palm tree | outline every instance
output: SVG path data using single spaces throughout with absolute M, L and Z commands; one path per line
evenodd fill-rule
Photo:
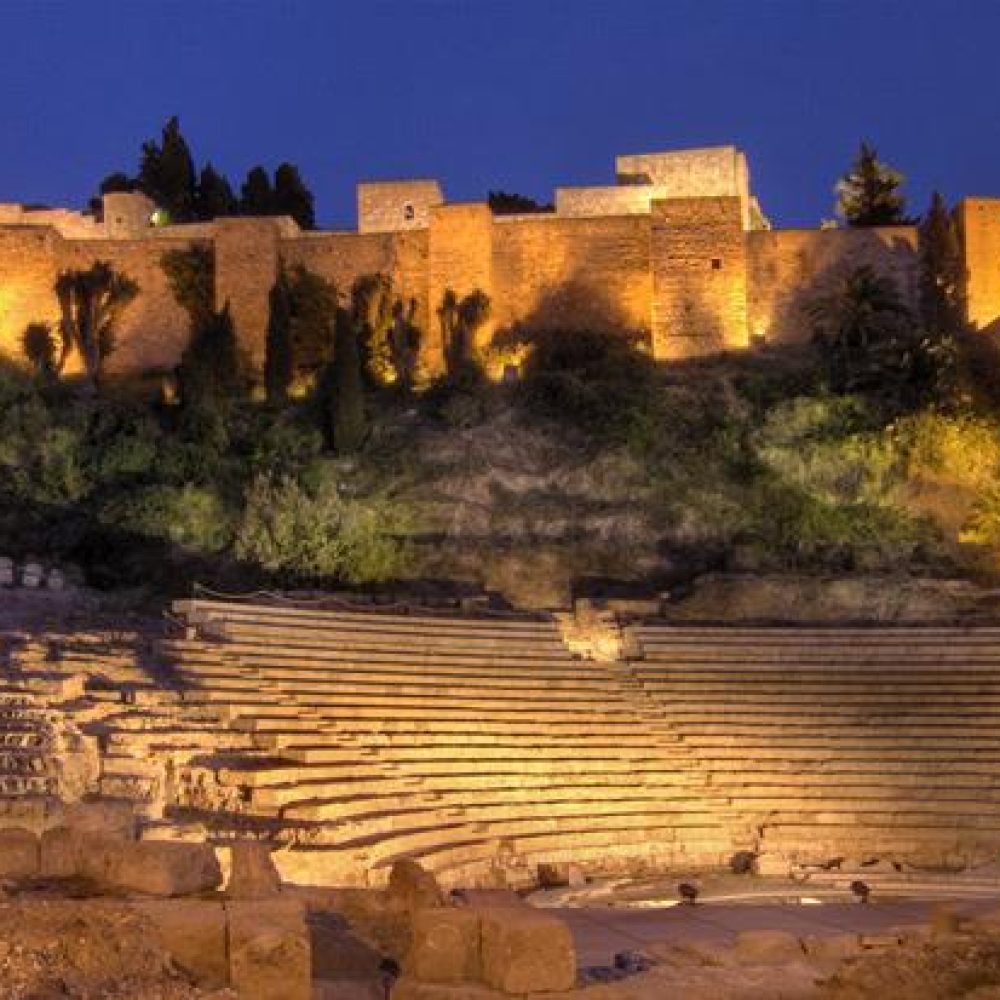
M 56 281 L 55 288 L 62 315 L 60 331 L 68 352 L 70 347 L 76 348 L 80 353 L 89 387 L 93 390 L 97 388 L 104 360 L 114 351 L 116 328 L 121 315 L 138 293 L 138 285 L 125 275 L 115 271 L 109 262 L 99 260 L 86 270 L 71 270 L 62 272 Z

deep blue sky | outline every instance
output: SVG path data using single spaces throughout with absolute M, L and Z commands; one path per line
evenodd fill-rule
M 177 113 L 198 161 L 208 158 L 237 181 L 253 163 L 296 162 L 315 193 L 320 225 L 354 225 L 353 184 L 360 178 L 427 176 L 440 178 L 450 200 L 477 200 L 492 186 L 547 198 L 557 183 L 611 183 L 614 154 L 723 143 L 737 143 L 749 153 L 754 187 L 776 225 L 813 225 L 832 212 L 832 186 L 865 135 L 908 177 L 913 210 L 921 211 L 933 186 L 952 199 L 967 193 L 1000 195 L 1000 0 L 843 0 L 399 0 L 392 2 L 181 0 L 0 0 L 0 200 L 83 205 L 102 176 L 116 169 L 135 170 L 141 140 L 157 135 L 165 118 Z

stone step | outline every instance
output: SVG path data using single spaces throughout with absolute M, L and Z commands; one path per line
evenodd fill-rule
M 470 625 L 540 631 L 552 630 L 555 626 L 550 615 L 488 614 L 478 616 L 448 612 L 432 612 L 410 607 L 404 612 L 382 609 L 375 605 L 323 609 L 314 607 L 266 604 L 249 602 L 242 603 L 208 598 L 175 600 L 172 606 L 174 613 L 180 615 L 221 617 L 231 620 L 246 618 L 305 625 L 312 621 L 323 623 L 364 621 L 373 623 L 375 628 L 386 628 L 395 623 L 408 627 L 415 623 L 425 622 L 437 627 L 466 627 Z

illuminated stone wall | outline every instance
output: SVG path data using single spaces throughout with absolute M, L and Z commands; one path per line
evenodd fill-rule
M 405 230 L 425 229 L 430 223 L 432 209 L 444 203 L 444 198 L 438 182 L 431 180 L 409 180 L 405 181 L 367 182 L 357 185 L 358 232 L 365 233 L 398 232 Z
M 748 344 L 747 316 L 747 243 L 742 222 L 742 204 L 738 197 L 668 199 L 652 203 L 650 258 L 653 272 L 652 320 L 654 355 L 662 359 L 685 358 L 725 350 L 745 348 Z
M 968 198 L 960 203 L 956 212 L 956 217 L 963 244 L 966 270 L 966 313 L 968 321 L 978 330 L 995 331 L 1000 325 L 1000 198 Z
M 916 305 L 917 235 L 914 227 L 886 227 L 866 229 L 792 230 L 762 231 L 748 234 L 748 331 L 751 337 L 760 337 L 773 344 L 805 342 L 811 337 L 812 325 L 806 312 L 809 303 L 829 293 L 834 284 L 851 269 L 865 265 L 893 278 L 907 301 Z
M 649 217 L 640 215 L 590 219 L 539 215 L 510 221 L 498 216 L 492 227 L 492 269 L 496 327 L 550 328 L 649 331 L 650 325 L 651 276 L 649 254 Z

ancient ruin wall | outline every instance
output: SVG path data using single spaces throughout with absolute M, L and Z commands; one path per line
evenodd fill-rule
M 432 209 L 444 203 L 444 196 L 436 180 L 410 180 L 360 183 L 357 188 L 358 233 L 381 233 L 420 229 L 425 229 L 430 225 Z
M 748 234 L 748 321 L 750 334 L 775 344 L 807 342 L 811 336 L 811 325 L 807 313 L 808 305 L 825 294 L 851 269 L 867 265 L 895 280 L 907 301 L 916 303 L 917 235 L 915 228 L 903 226 L 865 229 L 760 231 Z
M 994 331 L 1000 323 L 1000 198 L 969 198 L 961 202 L 956 213 L 958 225 L 964 248 L 966 275 L 966 315 L 969 322 L 976 330 Z
M 737 197 L 671 199 L 653 202 L 651 222 L 651 260 L 653 277 L 652 320 L 654 356 L 666 360 L 747 347 L 747 243 L 742 221 L 742 203 Z
M 52 228 L 17 226 L 0 226 L 0 350 L 3 354 L 16 357 L 21 355 L 21 337 L 26 326 L 32 322 L 56 322 L 60 313 L 52 290 L 59 268 L 59 246 L 63 241 Z
M 518 325 L 530 329 L 550 328 L 649 331 L 650 321 L 651 279 L 649 263 L 649 217 L 640 215 L 599 218 L 563 218 L 543 215 L 509 222 L 498 218 L 492 228 L 492 270 L 496 328 L 501 329 Z

